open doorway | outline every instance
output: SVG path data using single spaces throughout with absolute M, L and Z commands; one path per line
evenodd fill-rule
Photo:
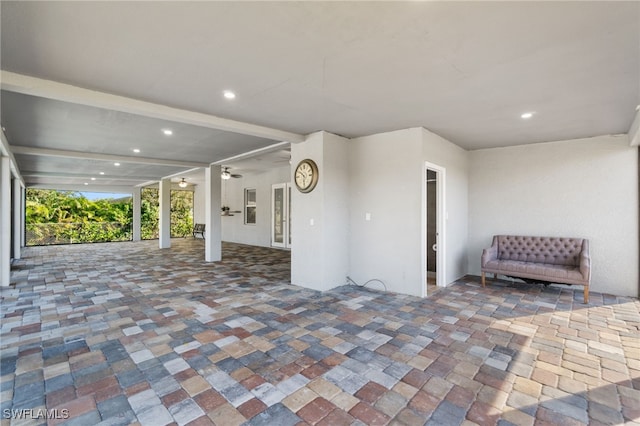
M 437 257 L 437 172 L 427 168 L 427 177 L 426 181 L 427 187 L 427 197 L 426 220 L 427 226 L 426 235 L 427 241 L 426 245 L 427 259 L 427 294 L 432 293 L 435 289 L 436 285 Z
M 426 163 L 424 178 L 423 207 L 423 297 L 431 294 L 439 287 L 446 287 L 445 274 L 445 252 L 444 225 L 446 217 L 445 202 L 445 169 L 435 164 Z

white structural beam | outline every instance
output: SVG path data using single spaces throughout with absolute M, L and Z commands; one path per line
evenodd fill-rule
M 140 157 L 114 155 L 65 150 L 38 148 L 13 145 L 10 150 L 15 154 L 55 157 L 81 159 L 138 164 L 143 164 L 192 168 L 207 167 L 209 163 L 182 161 Z
M 7 139 L 4 130 L 0 130 L 0 155 L 8 157 L 10 160 L 10 169 L 16 179 L 20 180 L 23 186 L 25 185 L 24 181 L 21 175 L 16 161 Z
M 148 181 L 156 179 L 158 177 L 134 175 L 133 176 L 111 175 L 101 175 L 97 177 L 93 174 L 82 173 L 56 172 L 34 171 L 22 171 L 21 175 L 25 178 L 29 178 L 44 177 L 50 179 L 78 178 L 79 179 L 91 180 L 91 178 L 95 178 L 97 182 L 107 180 L 138 181 Z
M 187 177 L 185 175 L 191 174 L 203 168 L 201 167 L 196 167 L 198 168 L 193 168 L 188 170 L 184 170 L 170 175 L 164 176 L 163 178 L 185 177 Z
M 290 142 L 278 142 L 280 143 L 273 144 L 266 147 L 250 151 L 245 153 L 230 157 L 217 161 L 211 164 L 218 165 L 223 165 L 228 163 L 228 162 L 241 160 L 276 151 L 278 151 L 290 145 Z
M 205 170 L 205 261 L 208 262 L 220 261 L 222 256 L 221 239 L 221 217 L 220 213 L 221 205 L 221 167 L 212 165 Z
M 22 196 L 22 185 L 19 179 L 14 179 L 13 182 L 13 237 L 13 259 L 20 259 L 21 257 L 22 240 L 21 236 L 22 224 L 24 217 L 24 208 Z
M 11 171 L 10 158 L 3 155 L 0 159 L 0 286 L 6 287 L 10 285 L 11 255 L 11 206 Z
M 253 136 L 295 143 L 304 141 L 304 136 L 299 134 L 223 118 L 212 115 L 174 108 L 167 106 L 83 88 L 6 71 L 2 71 L 0 81 L 2 90 L 61 101 L 117 111 L 139 115 L 152 118 L 166 120 Z
M 132 190 L 133 205 L 132 238 L 133 241 L 141 241 L 141 187 L 133 187 Z
M 87 186 L 80 184 L 56 184 L 49 182 L 45 183 L 29 183 L 28 188 L 47 189 L 65 191 L 92 192 L 112 193 L 123 194 L 131 194 L 131 186 L 121 185 L 87 185 Z
M 171 181 L 168 179 L 161 179 L 159 185 L 159 248 L 170 248 L 171 244 L 170 237 L 170 224 L 171 220 L 170 215 L 170 209 L 171 201 L 170 203 Z

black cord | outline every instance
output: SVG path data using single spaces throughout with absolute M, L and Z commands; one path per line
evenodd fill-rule
M 363 284 L 361 285 L 356 282 L 348 276 L 346 278 L 348 282 L 350 285 L 354 285 L 360 287 L 364 287 L 368 284 L 372 282 L 378 282 L 382 284 L 384 288 L 385 291 L 388 291 L 386 286 L 384 282 L 379 279 L 371 279 L 367 281 Z

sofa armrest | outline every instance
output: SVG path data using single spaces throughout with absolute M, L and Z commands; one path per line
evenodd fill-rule
M 487 263 L 493 260 L 498 260 L 498 242 L 497 237 L 494 236 L 491 247 L 483 249 L 481 260 L 481 267 L 485 267 Z
M 580 272 L 587 282 L 590 282 L 590 274 L 591 264 L 589 248 L 589 242 L 585 239 L 583 242 L 581 254 L 580 253 L 579 268 Z

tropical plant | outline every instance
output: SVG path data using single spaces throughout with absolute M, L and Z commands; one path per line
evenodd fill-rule
M 171 211 L 170 215 L 171 219 L 170 232 L 171 237 L 181 237 L 191 234 L 193 227 L 193 191 L 187 190 L 172 190 L 170 194 L 171 200 Z M 155 239 L 159 237 L 159 192 L 157 188 L 143 188 L 141 194 L 141 235 L 143 239 Z
M 59 191 L 28 188 L 26 196 L 26 211 L 27 245 L 37 245 L 131 240 L 133 213 L 131 197 L 112 199 L 89 200 L 82 193 L 70 191 Z M 171 237 L 189 235 L 193 225 L 193 191 L 176 190 L 171 192 Z M 146 239 L 158 238 L 159 206 L 157 189 L 143 188 L 141 194 L 141 238 Z
M 28 188 L 26 192 L 26 215 L 27 245 L 36 245 L 83 242 L 114 241 L 131 240 L 132 213 L 130 197 L 119 200 L 106 199 L 93 201 L 89 200 L 81 193 L 69 191 L 59 191 Z

